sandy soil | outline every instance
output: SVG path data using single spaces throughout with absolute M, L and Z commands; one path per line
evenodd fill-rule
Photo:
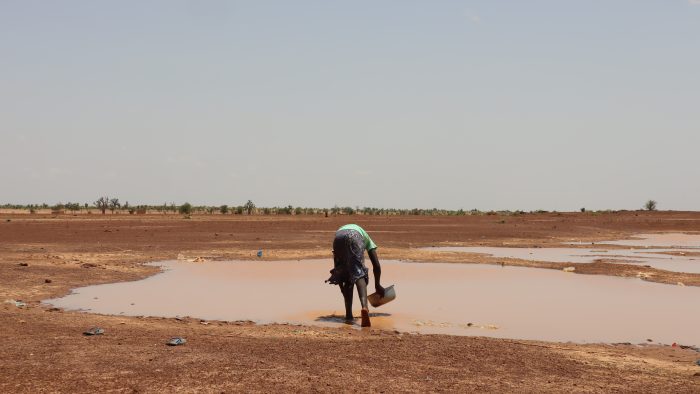
M 700 213 L 670 212 L 626 212 L 602 214 L 547 214 L 507 216 L 431 217 L 244 217 L 205 215 L 185 219 L 175 215 L 58 215 L 0 214 L 0 300 L 22 300 L 29 305 L 21 308 L 9 303 L 0 304 L 0 392 L 176 391 L 435 391 L 447 391 L 700 392 L 700 367 L 694 364 L 700 353 L 677 347 L 622 345 L 582 345 L 467 337 L 407 335 L 377 330 L 330 329 L 280 325 L 258 326 L 244 322 L 203 322 L 188 320 L 102 316 L 49 309 L 39 303 L 43 299 L 62 295 L 81 285 L 138 279 L 157 271 L 140 263 L 186 256 L 213 259 L 253 258 L 258 249 L 263 249 L 265 259 L 328 258 L 333 231 L 344 223 L 355 222 L 366 228 L 380 247 L 380 258 L 446 261 L 458 263 L 499 263 L 561 269 L 563 265 L 415 250 L 430 245 L 536 246 L 547 247 L 562 242 L 625 238 L 634 233 L 668 231 L 700 232 Z M 700 285 L 699 275 L 677 274 L 638 266 L 601 263 L 576 265 L 576 273 L 640 277 L 661 282 Z M 106 328 L 106 335 L 86 338 L 80 333 L 94 324 Z M 176 335 L 187 337 L 188 344 L 173 349 L 164 345 L 166 339 Z M 697 309 L 689 302 L 689 314 Z

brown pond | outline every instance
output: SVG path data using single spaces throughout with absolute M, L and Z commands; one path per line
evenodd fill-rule
M 700 345 L 700 319 L 696 303 L 700 298 L 700 288 L 666 285 L 616 277 L 578 275 L 553 270 L 485 265 L 427 263 L 411 263 L 383 261 L 383 285 L 396 284 L 397 300 L 372 311 L 374 327 L 410 332 L 584 342 L 655 342 Z M 343 315 L 343 302 L 338 287 L 323 283 L 332 262 L 311 260 L 307 261 L 243 261 L 198 263 L 178 261 L 163 262 L 164 272 L 143 280 L 79 288 L 66 297 L 45 301 L 57 307 L 94 313 L 172 317 L 187 316 L 211 320 L 252 320 L 259 323 L 285 322 L 309 325 L 343 326 L 335 316 Z M 356 315 L 360 308 L 356 298 Z

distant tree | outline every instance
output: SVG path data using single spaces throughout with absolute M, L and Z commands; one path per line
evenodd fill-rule
M 646 210 L 651 211 L 655 211 L 657 208 L 657 202 L 654 200 L 649 200 L 645 203 L 644 207 Z
M 128 210 L 130 209 L 130 206 L 128 201 L 126 201 L 122 207 L 123 209 Z
M 69 202 L 65 204 L 66 209 L 67 209 L 74 213 L 80 210 L 81 208 L 80 204 L 78 203 L 73 203 Z
M 121 205 L 118 198 L 113 198 L 109 200 L 109 208 L 112 213 L 113 213 L 118 209 L 122 206 Z
M 192 206 L 190 203 L 186 202 L 180 206 L 179 209 L 179 213 L 182 214 L 188 215 L 189 214 L 192 212 Z
M 105 214 L 110 202 L 109 197 L 104 196 L 99 198 L 99 199 L 95 201 L 95 206 L 101 211 L 103 215 Z
M 221 205 L 219 209 L 220 213 L 223 214 L 227 214 L 229 211 L 228 205 Z
M 237 206 L 235 209 L 236 214 L 241 215 L 242 215 L 244 211 L 244 207 L 242 206 Z
M 256 207 L 252 200 L 249 200 L 245 203 L 244 208 L 245 210 L 248 215 L 251 215 L 255 209 Z

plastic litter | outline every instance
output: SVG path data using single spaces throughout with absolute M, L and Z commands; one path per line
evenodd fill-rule
M 166 344 L 169 346 L 176 346 L 183 345 L 186 343 L 186 339 L 181 337 L 172 337 Z
M 5 303 L 8 303 L 13 304 L 17 307 L 22 308 L 22 307 L 26 307 L 26 303 L 22 302 L 23 301 L 13 300 L 6 300 Z
M 99 327 L 91 327 L 91 328 L 84 332 L 83 331 L 83 335 L 90 336 L 100 335 L 104 334 L 105 330 Z

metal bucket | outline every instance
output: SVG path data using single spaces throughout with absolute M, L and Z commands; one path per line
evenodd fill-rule
M 396 298 L 396 293 L 393 285 L 392 285 L 385 288 L 385 292 L 384 297 L 380 297 L 378 293 L 374 293 L 368 296 L 368 300 L 371 305 L 376 308 L 389 302 Z

